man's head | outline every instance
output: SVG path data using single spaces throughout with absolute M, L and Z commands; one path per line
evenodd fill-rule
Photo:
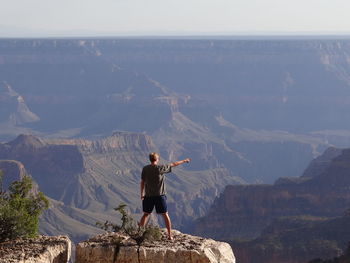
M 159 155 L 157 153 L 153 152 L 149 154 L 149 159 L 151 163 L 157 162 L 159 159 Z

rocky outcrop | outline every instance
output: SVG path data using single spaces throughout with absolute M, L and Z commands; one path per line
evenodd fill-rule
M 18 239 L 11 241 L 0 243 L 0 263 L 66 263 L 69 261 L 71 254 L 71 242 L 68 237 L 64 236 L 51 237 L 45 236 L 39 236 L 35 238 L 26 238 Z
M 145 242 L 139 249 L 135 242 L 126 237 L 116 233 L 112 233 L 100 235 L 81 243 L 77 244 L 76 255 L 76 263 L 155 263 L 212 263 L 216 262 L 225 263 L 235 263 L 235 258 L 229 244 L 199 237 L 183 234 L 178 231 L 173 230 L 173 234 L 174 240 L 170 241 L 166 239 L 165 230 L 160 241 Z M 117 243 L 118 238 L 122 238 L 121 242 Z

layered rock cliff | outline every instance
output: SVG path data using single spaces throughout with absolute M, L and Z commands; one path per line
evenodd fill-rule
M 279 262 L 284 263 L 301 263 L 314 258 L 329 258 L 341 255 L 350 239 L 349 224 L 350 190 L 350 149 L 343 149 L 329 148 L 324 154 L 312 161 L 302 177 L 279 178 L 274 185 L 261 185 L 227 186 L 225 190 L 212 206 L 208 215 L 198 220 L 195 233 L 219 239 L 229 240 L 235 252 L 237 260 L 248 263 L 258 262 L 265 263 Z
M 195 233 L 216 238 L 225 239 L 255 237 L 259 236 L 262 230 L 276 218 L 283 216 L 288 216 L 309 215 L 321 217 L 332 217 L 342 215 L 346 209 L 350 207 L 350 179 L 349 175 L 350 169 L 350 149 L 339 150 L 329 149 L 321 156 L 311 163 L 304 176 L 292 178 L 282 178 L 276 181 L 275 185 L 247 185 L 227 186 L 222 194 L 216 199 L 209 212 L 208 215 L 198 220 L 196 227 Z M 309 173 L 314 170 L 314 174 Z
M 76 254 L 76 263 L 141 263 L 208 263 L 234 263 L 235 259 L 231 247 L 226 243 L 189 235 L 183 234 L 173 229 L 173 234 L 174 240 L 168 241 L 165 231 L 159 241 L 146 242 L 138 247 L 135 242 L 125 236 L 115 233 L 99 235 L 77 245 Z M 121 239 L 120 243 L 115 241 Z
M 259 237 L 250 241 L 229 241 L 234 250 L 237 260 L 247 263 L 252 263 L 256 262 L 263 263 L 304 263 L 314 259 L 329 259 L 337 257 L 345 253 L 348 244 L 350 239 L 350 217 L 348 213 L 347 215 L 330 219 L 309 216 L 289 217 L 280 218 L 275 220 L 267 227 L 263 231 Z M 329 263 L 334 261 L 325 261 Z
M 21 135 L 9 143 L 0 144 L 0 159 L 7 159 L 20 161 L 25 167 L 29 174 L 31 174 L 40 187 L 48 196 L 56 198 L 58 197 L 60 189 L 65 187 L 67 182 L 84 171 L 83 160 L 82 156 L 77 146 L 71 145 L 51 145 L 38 137 Z

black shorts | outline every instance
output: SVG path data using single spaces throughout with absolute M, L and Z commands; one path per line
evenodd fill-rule
M 155 205 L 156 211 L 158 214 L 165 213 L 167 212 L 167 205 L 166 201 L 167 197 L 164 195 L 160 196 L 145 196 L 142 202 L 143 210 L 144 213 L 152 213 L 154 207 Z

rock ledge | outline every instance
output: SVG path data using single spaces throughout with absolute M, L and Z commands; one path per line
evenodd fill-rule
M 71 253 L 71 242 L 67 236 L 57 236 L 53 237 L 43 236 L 39 236 L 35 238 L 22 238 L 6 242 L 0 243 L 0 263 L 66 263 L 69 261 Z
M 167 240 L 165 230 L 162 230 L 162 237 L 160 241 L 145 242 L 139 249 L 135 242 L 127 237 L 116 233 L 107 233 L 96 236 L 84 242 L 79 243 L 76 248 L 76 263 L 176 263 L 226 263 L 235 263 L 235 257 L 229 244 L 186 234 L 173 230 L 173 234 L 174 240 L 171 241 Z M 119 236 L 123 238 L 122 244 L 118 246 L 115 241 Z

